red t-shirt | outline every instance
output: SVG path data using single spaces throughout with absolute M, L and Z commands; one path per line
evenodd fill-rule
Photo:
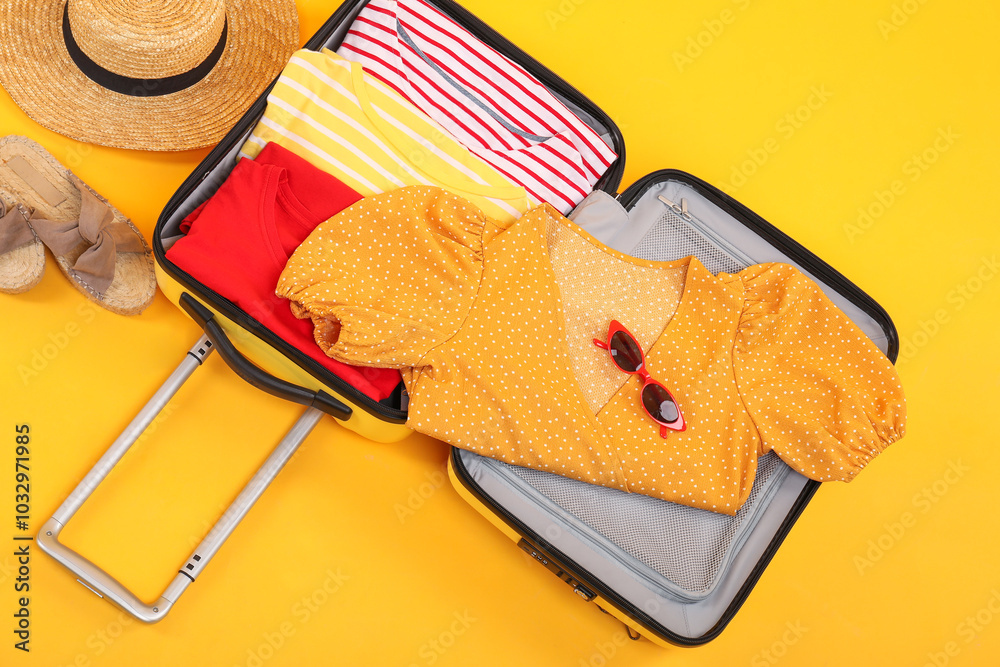
M 371 398 L 378 400 L 388 397 L 400 381 L 399 371 L 393 369 L 352 367 L 327 357 L 314 341 L 311 320 L 299 320 L 291 313 L 287 300 L 274 295 L 275 285 L 289 257 L 316 226 L 363 197 L 335 178 L 277 144 L 268 143 L 255 160 L 242 159 L 215 195 L 190 214 L 181 224 L 181 231 L 186 233 L 165 253 L 168 259 L 207 287 L 233 302 L 249 315 L 283 339 Z

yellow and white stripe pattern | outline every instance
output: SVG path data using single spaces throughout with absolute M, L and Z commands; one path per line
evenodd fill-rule
M 254 158 L 268 142 L 274 141 L 339 179 L 365 197 L 409 185 L 428 185 L 440 187 L 471 201 L 492 219 L 507 222 L 517 219 L 530 205 L 524 188 L 517 186 L 462 145 L 441 126 L 374 77 L 367 74 L 359 64 L 350 62 L 330 51 L 317 52 L 301 50 L 294 54 L 268 97 L 267 109 L 240 152 L 240 156 Z

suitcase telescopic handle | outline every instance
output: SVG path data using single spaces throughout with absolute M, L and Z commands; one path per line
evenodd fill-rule
M 76 513 L 135 443 L 184 383 L 217 346 L 204 334 L 189 351 L 181 363 L 102 456 L 41 529 L 36 538 L 40 548 L 72 572 L 82 584 L 99 596 L 112 602 L 142 621 L 152 623 L 163 618 L 181 595 L 195 580 L 211 560 L 322 417 L 324 413 L 313 406 L 306 410 L 287 433 L 190 555 L 160 597 L 151 603 L 145 603 L 124 585 L 99 566 L 60 541 L 61 532 Z
M 188 294 L 183 292 L 180 297 L 180 305 L 202 328 L 228 366 L 240 377 L 253 386 L 273 395 L 295 403 L 315 408 L 342 421 L 348 420 L 352 414 L 351 408 L 322 390 L 316 391 L 310 390 L 278 378 L 264 371 L 245 357 L 232 343 L 222 327 L 215 319 L 215 314 Z

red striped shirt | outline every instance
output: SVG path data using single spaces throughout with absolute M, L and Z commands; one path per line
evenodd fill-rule
M 617 156 L 595 131 L 577 117 L 531 74 L 482 42 L 438 10 L 420 0 L 371 0 L 357 17 L 337 54 L 360 63 L 370 72 L 424 111 L 478 156 L 514 182 L 523 186 L 536 201 L 549 203 L 566 214 L 588 194 Z

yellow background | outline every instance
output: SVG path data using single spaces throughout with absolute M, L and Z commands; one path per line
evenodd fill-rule
M 996 3 L 893 0 L 816 3 L 727 0 L 657 3 L 640 0 L 465 1 L 472 11 L 587 94 L 621 126 L 629 150 L 623 187 L 656 168 L 679 167 L 721 186 L 833 265 L 886 306 L 905 346 L 898 367 L 909 397 L 909 432 L 852 484 L 822 486 L 738 615 L 719 639 L 699 649 L 668 649 L 626 640 L 620 624 L 579 599 L 466 505 L 443 478 L 447 448 L 419 435 L 391 445 L 369 443 L 326 418 L 164 622 L 144 627 L 86 590 L 37 549 L 31 563 L 31 653 L 14 650 L 13 483 L 15 424 L 31 424 L 32 526 L 38 529 L 197 339 L 197 327 L 160 295 L 143 315 L 129 320 L 89 305 L 49 261 L 44 282 L 23 296 L 0 295 L 3 358 L 0 395 L 0 660 L 2 665 L 701 665 L 992 665 L 1000 662 L 1000 526 L 997 514 L 1000 280 L 996 279 L 1000 236 L 995 198 L 999 148 L 1000 8 Z M 190 381 L 140 448 L 131 453 L 64 533 L 67 540 L 149 599 L 159 594 L 195 542 L 301 410 L 249 388 L 213 357 Z M 131 152 L 79 144 L 35 125 L 0 91 L 0 132 L 30 135 L 118 206 L 150 237 L 160 208 L 206 151 L 172 154 Z M 337 6 L 333 1 L 299 0 L 303 42 Z M 35 377 L 19 375 L 48 344 L 59 347 Z

